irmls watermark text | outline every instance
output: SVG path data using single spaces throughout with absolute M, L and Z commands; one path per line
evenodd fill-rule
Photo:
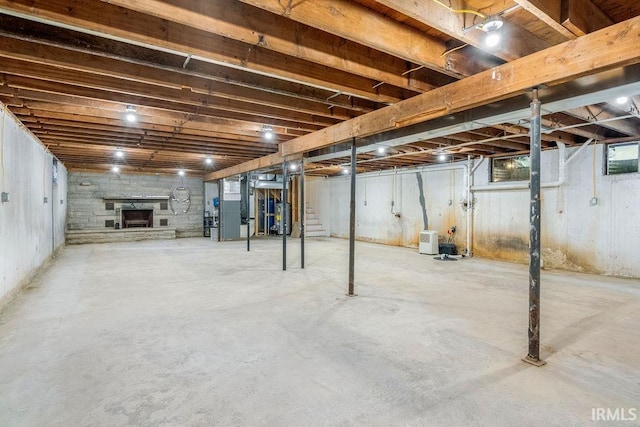
M 638 413 L 637 408 L 605 408 L 595 407 L 591 409 L 591 421 L 634 421 L 638 420 Z

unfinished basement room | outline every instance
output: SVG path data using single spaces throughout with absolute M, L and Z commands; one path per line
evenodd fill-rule
M 629 0 L 0 0 L 0 426 L 640 426 L 640 1 Z

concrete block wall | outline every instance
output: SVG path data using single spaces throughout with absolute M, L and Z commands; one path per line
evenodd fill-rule
M 104 197 L 159 196 L 167 196 L 171 199 L 175 187 L 187 187 L 190 191 L 190 204 L 187 214 L 168 200 L 169 205 L 167 210 L 160 210 L 160 201 L 132 202 L 136 209 L 153 209 L 153 228 L 160 227 L 160 219 L 167 219 L 167 228 L 176 228 L 176 237 L 201 237 L 203 233 L 203 182 L 201 178 L 179 177 L 164 176 L 158 175 L 100 173 L 94 172 L 71 172 L 68 176 L 68 195 L 69 199 L 68 220 L 68 230 L 90 230 L 105 229 L 105 220 L 121 221 L 118 214 L 123 207 L 131 207 L 132 201 L 108 200 L 114 203 L 114 210 L 106 210 Z
M 542 232 L 543 262 L 545 267 L 640 278 L 640 264 L 636 261 L 640 248 L 640 223 L 637 212 L 640 208 L 640 173 L 609 176 L 604 174 L 604 146 L 596 145 L 581 151 L 567 168 L 567 180 L 561 187 L 542 189 Z M 429 229 L 436 230 L 442 238 L 451 226 L 456 225 L 457 231 L 453 239 L 460 251 L 465 248 L 466 214 L 463 170 L 427 172 L 428 168 L 417 175 L 415 170 L 404 174 L 392 175 L 363 174 L 357 177 L 356 230 L 357 239 L 416 248 L 419 231 L 423 229 L 423 213 L 419 197 L 424 196 Z M 475 192 L 472 225 L 472 249 L 476 256 L 527 263 L 529 254 L 529 190 Z M 331 178 L 308 178 L 308 198 L 324 222 L 330 225 L 331 236 L 348 238 L 349 202 L 349 176 Z M 542 152 L 542 183 L 558 180 L 558 149 Z M 484 160 L 474 175 L 474 185 L 485 185 L 489 183 L 490 160 Z M 597 205 L 590 204 L 593 197 L 597 198 Z M 569 156 L 577 149 L 567 149 Z M 394 200 L 393 214 L 390 204 Z
M 21 287 L 27 284 L 38 270 L 64 242 L 64 235 L 67 205 L 66 170 L 62 163 L 57 162 L 57 182 L 53 180 L 54 158 L 44 147 L 4 106 L 0 104 L 1 111 L 0 136 L 0 191 L 9 193 L 9 202 L 0 203 L 0 309 L 17 294 Z

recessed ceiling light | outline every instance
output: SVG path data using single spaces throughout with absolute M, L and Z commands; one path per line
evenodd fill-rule
M 112 172 L 117 173 L 120 171 L 119 167 L 117 166 L 113 166 L 111 169 Z
M 626 104 L 629 100 L 630 99 L 626 96 L 621 96 L 616 99 L 616 103 L 620 105 Z
M 209 158 L 207 158 L 206 157 L 205 162 L 207 165 L 211 165 L 213 163 L 213 159 Z
M 186 173 L 182 170 L 179 170 L 178 173 L 179 176 L 184 176 L 185 174 Z
M 123 151 L 118 149 L 115 153 L 116 157 L 121 158 L 124 156 L 124 152 Z
M 489 47 L 495 47 L 499 44 L 500 40 L 500 36 L 499 34 L 494 32 L 495 33 L 489 33 L 485 38 L 485 44 Z

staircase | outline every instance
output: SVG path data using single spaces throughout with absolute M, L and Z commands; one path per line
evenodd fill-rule
M 317 215 L 307 202 L 305 205 L 305 237 L 313 237 L 328 236 L 327 231 L 323 229 L 323 227 L 319 220 Z

